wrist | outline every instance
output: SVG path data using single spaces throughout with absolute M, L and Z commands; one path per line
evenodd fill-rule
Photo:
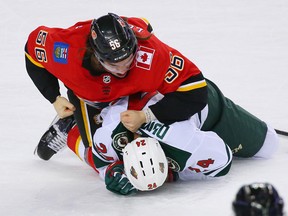
M 58 95 L 55 99 L 53 103 L 51 104 L 54 104 L 57 100 L 57 99 L 61 97 L 61 95 Z
M 153 113 L 150 108 L 145 109 L 143 110 L 145 117 L 145 123 L 148 123 L 156 119 L 155 115 Z
M 106 173 L 110 172 L 115 169 L 119 170 L 123 169 L 121 170 L 125 170 L 123 168 L 124 164 L 123 161 L 116 161 L 108 165 L 106 169 Z

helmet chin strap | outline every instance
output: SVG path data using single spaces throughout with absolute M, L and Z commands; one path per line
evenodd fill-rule
M 101 65 L 105 68 L 105 70 L 111 73 L 116 76 L 121 78 L 125 77 L 127 73 L 135 64 L 135 53 L 133 56 L 132 54 L 125 59 L 119 62 L 115 63 L 111 63 L 100 60 L 99 60 Z

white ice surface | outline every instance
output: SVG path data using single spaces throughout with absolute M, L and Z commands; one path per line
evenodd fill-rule
M 288 130 L 288 0 L 282 0 L 178 0 L 148 0 L 144 1 L 128 0 L 124 1 L 108 0 L 103 1 L 91 0 L 72 0 L 68 1 L 56 0 L 43 1 L 25 0 L 1 0 L 0 15 L 0 100 L 0 121 L 0 216 L 46 216 L 67 215 L 71 216 L 110 215 L 135 215 L 139 216 L 156 215 L 160 216 L 189 215 L 205 216 L 210 215 L 224 216 L 232 215 L 231 204 L 236 192 L 241 185 L 257 181 L 273 183 L 288 204 L 288 138 L 281 137 L 279 150 L 272 160 L 235 160 L 229 174 L 225 177 L 209 181 L 168 184 L 153 192 L 143 193 L 130 197 L 120 197 L 107 191 L 96 173 L 82 162 L 67 148 L 47 162 L 41 160 L 33 155 L 34 147 L 56 113 L 51 105 L 40 94 L 26 73 L 24 59 L 24 47 L 28 34 L 39 25 L 67 27 L 81 20 L 96 18 L 109 12 L 114 12 L 121 15 L 146 17 L 151 23 L 157 35 L 165 42 L 181 51 L 193 61 L 203 72 L 205 76 L 213 80 L 222 90 L 224 94 L 249 111 L 279 129 Z M 64 95 L 66 89 L 62 89 Z

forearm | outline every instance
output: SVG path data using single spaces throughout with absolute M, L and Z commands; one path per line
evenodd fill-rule
M 149 107 L 157 119 L 161 122 L 167 124 L 171 124 L 177 121 L 181 121 L 189 119 L 191 116 L 200 111 L 206 106 L 207 102 L 208 93 L 207 92 L 207 87 L 203 87 L 201 88 L 185 92 L 174 92 L 166 94 L 162 100 L 153 105 L 149 106 Z

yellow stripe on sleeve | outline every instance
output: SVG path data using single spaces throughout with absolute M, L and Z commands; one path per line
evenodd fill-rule
M 190 83 L 185 85 L 180 86 L 176 91 L 179 92 L 183 92 L 192 90 L 200 88 L 207 86 L 207 84 L 205 80 L 202 80 L 202 81 Z
M 85 103 L 83 102 L 85 101 L 80 100 L 80 103 L 82 115 L 85 129 L 86 134 L 89 144 L 90 147 L 92 147 L 92 140 L 91 136 L 92 138 L 90 131 L 91 133 L 90 129 L 90 125 L 88 119 L 89 119 Z
M 81 159 L 83 162 L 83 160 L 80 155 L 79 151 L 79 147 L 81 140 L 82 140 L 80 134 L 76 141 L 75 150 L 76 155 L 80 158 L 78 159 Z
M 149 22 L 146 18 L 142 17 L 141 18 L 148 26 Z
M 26 51 L 25 53 L 26 57 L 35 65 L 39 67 L 44 68 L 44 66 L 38 62 L 33 59 Z

